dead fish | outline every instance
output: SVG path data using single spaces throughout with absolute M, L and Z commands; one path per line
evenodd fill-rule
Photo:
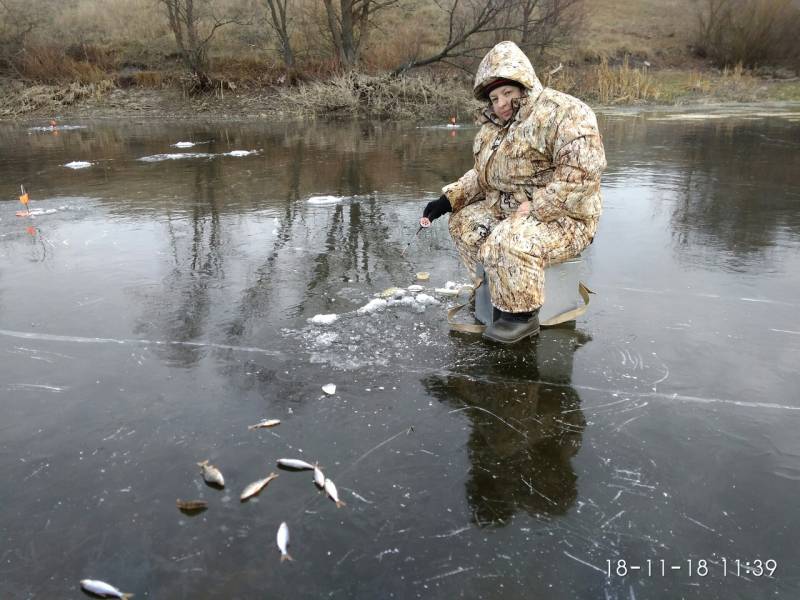
M 266 419 L 248 427 L 251 430 L 261 428 L 270 428 L 278 425 L 282 422 L 278 419 Z
M 325 477 L 323 473 L 316 463 L 314 466 L 314 482 L 318 488 L 323 489 L 325 484 Z
M 282 458 L 277 461 L 278 466 L 290 469 L 297 470 L 311 470 L 315 468 L 315 466 L 305 461 L 298 459 L 294 459 Z
M 278 477 L 278 473 L 271 472 L 266 478 L 258 480 L 248 485 L 241 494 L 240 499 L 243 502 L 254 496 L 258 495 L 266 485 L 270 483 L 274 479 Z
M 208 502 L 204 500 L 193 500 L 185 501 L 177 498 L 176 502 L 177 508 L 182 511 L 188 513 L 199 512 L 207 509 L 208 505 Z
M 134 596 L 130 593 L 124 593 L 114 586 L 102 581 L 98 580 L 85 579 L 80 581 L 81 587 L 86 591 L 98 596 L 122 599 L 125 600 Z
M 196 464 L 201 467 L 204 480 L 210 484 L 217 485 L 220 487 L 224 487 L 224 479 L 222 473 L 214 466 L 210 464 L 208 460 L 203 461 Z
M 335 485 L 331 480 L 326 478 L 324 482 L 324 487 L 325 491 L 330 498 L 335 502 L 337 509 L 345 505 L 345 503 L 339 499 L 337 489 Z
M 293 560 L 291 556 L 288 554 L 289 536 L 289 530 L 286 522 L 282 522 L 279 527 L 276 539 L 278 547 L 281 553 L 281 563 L 285 560 Z

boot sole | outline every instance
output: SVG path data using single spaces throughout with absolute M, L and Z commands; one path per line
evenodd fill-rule
M 538 328 L 535 330 L 527 333 L 519 337 L 512 339 L 506 339 L 495 337 L 485 331 L 481 336 L 492 341 L 505 344 L 511 344 L 516 343 L 528 337 L 539 335 L 540 329 Z

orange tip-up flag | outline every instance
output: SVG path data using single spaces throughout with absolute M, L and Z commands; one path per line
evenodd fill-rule
M 28 203 L 29 203 L 29 197 L 27 193 L 24 189 L 24 186 L 21 185 L 20 188 L 21 195 L 19 197 L 20 202 L 26 207 L 26 211 L 17 211 L 16 216 L 29 216 L 30 214 Z

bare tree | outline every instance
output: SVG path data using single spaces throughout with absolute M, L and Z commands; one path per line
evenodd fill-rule
M 26 0 L 0 0 L 0 66 L 12 67 L 19 55 L 25 51 L 26 41 L 30 34 L 45 21 L 44 11 L 34 6 Z
M 493 43 L 474 43 L 488 34 L 493 34 L 507 28 L 508 24 L 503 22 L 513 8 L 517 6 L 518 0 L 435 0 L 435 4 L 448 15 L 448 34 L 447 39 L 441 48 L 433 54 L 423 57 L 415 56 L 392 71 L 392 75 L 398 75 L 412 69 L 457 57 L 473 55 L 474 51 L 489 48 Z
M 287 17 L 287 8 L 288 0 L 265 0 L 269 11 L 267 18 L 267 23 L 273 30 L 278 37 L 282 57 L 285 65 L 289 68 L 293 68 L 295 60 L 289 33 L 289 21 Z
M 583 0 L 521 0 L 520 5 L 520 18 L 517 26 L 520 47 L 530 52 L 535 50 L 539 55 L 543 54 L 547 49 L 556 46 L 569 37 L 576 27 L 581 16 L 580 10 Z
M 397 4 L 399 0 L 338 0 L 339 7 L 338 12 L 334 4 L 334 0 L 324 0 L 328 25 L 336 53 L 341 65 L 350 69 L 358 63 L 361 49 L 365 46 L 368 40 L 370 31 L 370 20 L 378 11 Z
M 191 74 L 196 80 L 193 90 L 205 91 L 212 88 L 213 83 L 208 73 L 208 49 L 211 41 L 216 32 L 220 27 L 237 22 L 237 18 L 233 17 L 222 19 L 209 12 L 203 10 L 205 3 L 188 0 L 158 0 L 166 9 L 170 27 L 174 35 L 182 61 Z M 211 24 L 204 27 L 200 24 L 207 21 Z
M 800 60 L 800 47 L 797 43 L 797 32 L 800 27 L 800 7 L 792 0 L 705 0 L 699 8 L 695 46 L 698 54 L 712 58 L 720 67 L 741 64 L 747 68 L 765 64 L 777 64 L 785 61 Z

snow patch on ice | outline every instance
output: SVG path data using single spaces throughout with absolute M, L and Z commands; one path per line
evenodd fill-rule
M 338 319 L 339 315 L 337 314 L 318 314 L 307 320 L 311 323 L 327 325 L 332 323 Z
M 384 309 L 388 304 L 387 300 L 379 298 L 374 298 L 365 305 L 356 310 L 358 314 L 370 314 Z
M 434 304 L 439 304 L 439 301 L 433 297 L 427 294 L 423 293 L 418 293 L 414 298 L 416 302 L 423 305 Z
M 207 141 L 196 142 L 186 141 L 179 141 L 172 145 L 173 147 L 184 148 L 188 148 L 193 147 L 197 145 L 210 143 Z
M 73 161 L 62 165 L 65 167 L 73 169 L 81 169 L 86 168 L 92 166 L 93 163 L 85 161 Z
M 212 153 L 204 153 L 169 153 L 152 155 L 139 158 L 138 160 L 145 162 L 158 162 L 168 160 L 176 160 L 194 158 L 211 158 L 216 155 Z
M 321 196 L 312 196 L 308 198 L 306 202 L 313 205 L 322 205 L 335 204 L 343 201 L 346 197 L 342 196 L 325 195 Z
M 29 132 L 49 132 L 54 131 L 65 130 L 86 129 L 88 126 L 78 125 L 58 125 L 54 126 L 40 126 L 27 128 Z
M 325 347 L 329 346 L 339 339 L 339 334 L 335 332 L 326 332 L 317 336 L 314 342 L 318 347 Z
M 241 157 L 256 154 L 260 151 L 257 150 L 234 150 L 223 154 L 224 156 Z

